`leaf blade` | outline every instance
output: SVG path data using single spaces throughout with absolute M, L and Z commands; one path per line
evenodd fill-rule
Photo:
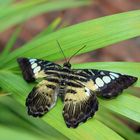
M 76 50 L 85 44 L 88 46 L 78 54 L 87 52 L 93 50 L 105 47 L 108 45 L 138 36 L 140 35 L 140 10 L 135 10 L 137 11 L 133 11 L 114 15 L 101 18 L 98 19 L 85 22 L 65 28 L 53 33 L 38 39 L 34 41 L 27 44 L 13 52 L 1 65 L 4 64 L 10 63 L 9 65 L 15 64 L 15 59 L 19 56 L 32 57 L 36 56 L 38 58 L 43 58 L 52 61 L 54 61 L 62 58 L 62 54 L 60 52 L 59 47 L 57 50 L 56 47 L 57 45 L 56 40 L 60 40 L 59 41 L 64 52 L 67 57 L 71 56 Z M 110 28 L 114 28 L 111 31 Z
M 74 1 L 76 0 L 68 1 L 64 1 L 64 0 L 48 2 L 47 0 L 47 2 L 44 0 L 40 0 L 34 1 L 30 0 L 27 4 L 27 2 L 21 2 L 17 4 L 11 5 L 4 8 L 8 9 L 6 12 L 4 9 L 0 15 L 1 22 L 0 23 L 0 32 L 2 32 L 8 28 L 12 26 L 22 22 L 25 21 L 30 18 L 41 14 L 47 12 L 62 10 L 67 8 L 71 8 L 81 6 L 88 5 L 89 3 L 89 1 Z

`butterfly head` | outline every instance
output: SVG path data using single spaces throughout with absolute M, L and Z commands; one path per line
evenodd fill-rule
M 69 62 L 65 62 L 63 65 L 63 67 L 66 67 L 70 69 L 71 68 L 71 64 Z
M 65 64 L 64 62 L 63 67 L 65 67 L 70 69 L 71 68 L 71 64 L 69 63 L 72 58 L 80 51 L 87 46 L 85 45 L 76 52 L 67 60 L 67 59 L 62 49 L 58 40 L 56 40 L 59 47 L 65 59 Z

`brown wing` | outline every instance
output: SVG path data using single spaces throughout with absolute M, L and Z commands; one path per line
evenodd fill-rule
M 46 73 L 46 71 L 52 69 L 50 70 L 55 70 L 60 69 L 61 66 L 52 62 L 44 60 L 39 59 L 25 58 L 18 58 L 17 60 L 22 71 L 23 76 L 26 81 L 28 82 L 32 82 L 39 78 L 42 78 L 48 76 Z
M 35 117 L 39 116 L 40 117 L 44 115 L 46 113 L 52 108 L 53 108 L 56 103 L 58 92 L 58 84 L 56 83 L 45 80 L 42 81 L 35 87 L 33 89 L 29 94 L 26 100 L 26 105 L 28 110 L 28 114 L 33 116 Z
M 112 98 L 117 96 L 125 89 L 132 85 L 136 82 L 138 78 L 136 77 L 131 76 L 113 72 L 101 70 L 97 70 L 93 69 L 92 70 L 85 69 L 81 70 L 75 70 L 77 75 L 83 76 L 91 81 L 92 79 L 93 83 L 92 85 L 90 81 L 89 89 L 96 88 L 94 89 L 98 90 L 97 95 L 104 98 Z
M 96 95 L 90 90 L 86 87 L 81 87 L 79 88 L 68 86 L 66 92 L 64 99 L 64 105 L 63 112 L 63 116 L 67 126 L 70 127 L 76 128 L 79 124 L 79 123 L 84 122 L 89 118 L 93 116 L 98 109 L 98 102 L 96 98 Z

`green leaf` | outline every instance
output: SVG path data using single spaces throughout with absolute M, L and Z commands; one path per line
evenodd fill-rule
M 67 57 L 70 57 L 73 53 L 84 45 L 88 46 L 80 52 L 78 54 L 83 53 L 100 48 L 102 48 L 112 44 L 118 42 L 135 37 L 140 35 L 140 10 L 135 10 L 137 11 L 133 11 L 114 15 L 100 18 L 98 19 L 85 22 L 65 28 L 58 31 L 35 40 L 27 44 L 10 54 L 8 58 L 0 64 L 0 66 L 5 65 L 5 64 L 11 66 L 11 65 L 16 66 L 16 58 L 21 56 L 32 57 L 36 56 L 38 58 L 42 58 L 53 61 L 63 58 L 62 54 L 61 54 L 56 41 L 58 39 L 64 52 Z
M 0 138 L 4 140 L 9 140 L 9 138 L 12 140 L 16 140 L 20 138 L 20 140 L 26 140 L 24 139 L 29 140 L 45 140 L 45 138 L 42 138 L 27 132 L 22 130 L 21 132 L 20 130 L 15 128 L 15 129 L 0 125 L 0 131 L 1 133 Z M 51 139 L 53 138 L 49 137 L 50 140 L 53 140 Z
M 109 127 L 110 127 L 114 130 L 124 138 L 128 140 L 132 140 L 133 139 L 138 140 L 140 139 L 140 135 L 135 133 L 132 129 L 127 126 L 122 120 L 120 120 L 116 117 L 111 114 L 113 113 L 109 111 L 102 106 L 100 106 L 99 115 L 98 114 L 96 118 L 102 122 Z
M 116 98 L 111 100 L 105 101 L 107 100 L 100 100 L 101 105 L 102 105 L 106 108 L 107 108 L 113 112 L 114 112 L 132 120 L 138 123 L 140 123 L 140 109 L 139 111 L 140 105 L 140 99 L 131 95 L 127 94 L 124 92 L 123 94 Z
M 33 38 L 36 39 L 42 37 L 51 33 L 54 31 L 55 31 L 56 27 L 57 28 L 61 21 L 61 18 L 59 17 L 57 18 L 44 30 L 35 37 Z
M 0 57 L 0 58 L 3 57 L 7 56 L 10 52 L 11 49 L 14 45 L 21 30 L 21 27 L 20 27 L 18 28 L 17 28 L 10 38 L 3 51 Z
M 1 0 L 0 1 L 0 7 L 5 7 L 3 6 L 11 4 L 14 0 L 3 0 L 5 1 Z
M 0 30 L 1 32 L 10 27 L 14 25 L 22 22 L 25 21 L 30 18 L 46 12 L 56 11 L 61 10 L 68 8 L 71 8 L 85 5 L 89 4 L 89 1 L 78 1 L 74 0 L 70 1 L 63 0 L 47 2 L 44 0 L 37 0 L 35 1 L 31 0 L 27 2 L 22 2 L 7 6 L 7 7 L 4 8 L 8 10 L 2 10 L 0 16 L 1 21 L 0 24 Z
M 4 93 L 0 92 L 0 97 L 12 95 L 9 93 Z

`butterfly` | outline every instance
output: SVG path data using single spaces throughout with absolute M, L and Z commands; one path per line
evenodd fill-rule
M 122 91 L 130 86 L 137 81 L 136 77 L 125 75 L 118 73 L 108 71 L 92 69 L 71 69 L 71 65 L 68 61 L 61 66 L 52 62 L 44 60 L 27 58 L 18 58 L 18 62 L 22 71 L 24 79 L 28 82 L 33 82 L 38 79 L 42 79 L 32 90 L 29 94 L 26 100 L 26 105 L 28 110 L 28 114 L 36 117 L 40 117 L 47 113 L 51 109 L 55 106 L 58 96 L 61 98 L 64 104 L 63 113 L 62 113 L 67 126 L 67 127 L 71 127 L 75 128 L 82 122 L 86 122 L 87 119 L 92 117 L 98 109 L 98 101 L 96 96 L 109 99 L 113 98 L 119 95 Z
M 95 113 L 98 109 L 98 103 L 97 96 L 102 98 L 109 99 L 113 98 L 119 95 L 122 91 L 130 86 L 137 81 L 137 78 L 132 76 L 122 74 L 114 72 L 102 70 L 92 69 L 72 69 L 71 64 L 67 61 L 61 66 L 55 63 L 48 61 L 39 59 L 27 58 L 18 58 L 18 62 L 23 74 L 24 79 L 28 82 L 33 82 L 40 79 L 40 81 L 32 90 L 29 94 L 26 100 L 26 104 L 29 115 L 36 117 L 41 117 L 54 107 L 57 101 L 58 96 L 60 97 L 64 105 L 62 114 L 65 121 L 67 127 L 71 127 L 75 128 L 81 123 L 94 116 Z

